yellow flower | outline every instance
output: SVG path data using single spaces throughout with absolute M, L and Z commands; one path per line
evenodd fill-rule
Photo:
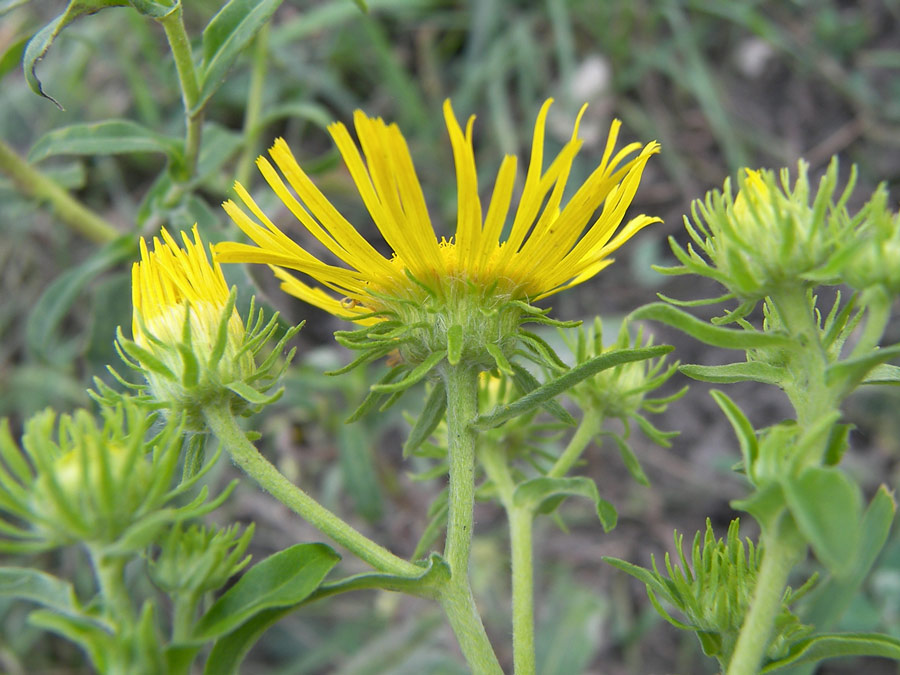
M 132 272 L 133 316 L 133 344 L 119 335 L 119 347 L 135 361 L 130 365 L 144 371 L 152 398 L 174 409 L 188 412 L 188 425 L 199 424 L 201 407 L 213 401 L 233 398 L 236 384 L 254 375 L 254 350 L 245 346 L 253 337 L 246 334 L 244 324 L 234 306 L 234 300 L 217 261 L 211 264 L 195 225 L 192 240 L 182 231 L 183 249 L 164 228 L 161 233 L 162 240 L 155 238 L 153 251 L 149 251 L 144 238 L 140 240 L 141 261 L 134 264 Z
M 483 300 L 522 300 L 529 303 L 586 281 L 613 261 L 608 256 L 643 227 L 660 219 L 640 215 L 616 232 L 634 195 L 647 159 L 658 151 L 658 143 L 631 144 L 615 152 L 620 123 L 614 121 L 599 165 L 564 206 L 562 200 L 573 161 L 581 145 L 577 119 L 572 136 L 545 170 L 543 156 L 545 123 L 551 99 L 541 109 L 535 126 L 531 156 L 518 206 L 514 211 L 508 237 L 502 239 L 516 181 L 516 156 L 505 156 L 497 174 L 490 202 L 485 213 L 479 196 L 472 136 L 474 116 L 461 129 L 448 100 L 443 109 L 455 161 L 458 192 L 458 214 L 455 234 L 449 239 L 437 239 L 406 142 L 397 126 L 357 111 L 353 117 L 362 154 L 341 122 L 328 127 L 369 212 L 394 256 L 386 258 L 345 219 L 303 172 L 284 140 L 278 138 L 269 152 L 275 166 L 262 156 L 257 160 L 260 171 L 283 203 L 340 264 L 326 263 L 287 237 L 264 213 L 240 183 L 234 186 L 248 213 L 231 200 L 223 204 L 226 211 L 257 246 L 227 242 L 214 247 L 219 262 L 270 263 L 286 292 L 336 315 L 371 325 L 385 318 L 372 314 L 398 312 L 398 303 L 420 302 L 430 296 L 451 303 L 474 288 Z M 296 270 L 334 292 L 312 286 L 286 270 Z
M 161 234 L 163 241 L 153 238 L 154 250 L 150 252 L 144 239 L 140 240 L 141 261 L 134 264 L 132 269 L 133 335 L 136 343 L 143 348 L 152 348 L 153 340 L 148 335 L 170 345 L 181 341 L 186 313 L 189 317 L 192 342 L 200 352 L 209 352 L 214 344 L 221 315 L 229 300 L 229 290 L 218 262 L 210 263 L 195 224 L 192 231 L 194 238 L 193 243 L 183 231 L 184 249 L 180 248 L 174 238 L 163 227 Z M 230 342 L 238 345 L 244 337 L 244 326 L 236 310 L 232 310 L 228 327 Z

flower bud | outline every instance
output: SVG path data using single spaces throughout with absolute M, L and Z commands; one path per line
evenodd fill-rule
M 201 428 L 203 406 L 226 403 L 236 412 L 243 412 L 249 405 L 263 405 L 278 397 L 263 394 L 281 374 L 272 357 L 257 367 L 254 357 L 264 346 L 276 329 L 277 315 L 263 326 L 261 312 L 249 333 L 235 308 L 235 291 L 229 291 L 218 263 L 211 264 L 195 225 L 193 242 L 182 232 L 183 250 L 164 228 L 161 233 L 162 241 L 155 237 L 153 252 L 141 241 L 141 260 L 133 266 L 133 341 L 126 340 L 119 331 L 118 344 L 120 354 L 127 363 L 144 374 L 147 384 L 145 388 L 151 399 L 176 413 L 185 412 L 188 428 Z M 300 327 L 288 331 L 276 347 L 276 353 Z M 251 303 L 250 320 L 254 316 Z
M 672 249 L 685 267 L 674 269 L 672 273 L 693 272 L 714 278 L 725 286 L 742 302 L 754 303 L 786 286 L 810 287 L 814 284 L 838 284 L 841 280 L 831 267 L 844 242 L 853 240 L 853 222 L 843 207 L 855 183 L 855 173 L 841 195 L 835 200 L 838 175 L 837 159 L 831 162 L 812 200 L 806 162 L 799 162 L 797 178 L 792 188 L 788 169 L 783 169 L 778 177 L 770 170 L 744 170 L 738 194 L 732 200 L 729 180 L 725 183 L 724 192 L 714 191 L 692 205 L 693 222 L 686 220 L 688 232 L 695 243 L 706 255 L 708 263 L 689 245 L 687 252 L 676 244 Z

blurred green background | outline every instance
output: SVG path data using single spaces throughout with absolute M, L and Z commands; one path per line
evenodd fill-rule
M 504 153 L 527 158 L 534 118 L 545 97 L 556 98 L 548 125 L 548 154 L 563 145 L 582 102 L 589 102 L 571 185 L 597 165 L 612 117 L 623 119 L 623 141 L 659 139 L 664 151 L 650 163 L 632 210 L 666 220 L 639 234 L 600 277 L 553 299 L 554 317 L 618 319 L 659 292 L 687 299 L 721 294 L 700 280 L 661 277 L 649 265 L 670 262 L 666 237 L 680 237 L 689 204 L 742 167 L 792 167 L 803 156 L 817 177 L 836 153 L 845 177 L 854 162 L 859 170 L 857 206 L 884 180 L 896 204 L 900 162 L 900 2 L 868 0 L 658 1 L 371 0 L 365 15 L 350 0 L 284 1 L 266 33 L 239 58 L 207 109 L 204 149 L 214 160 L 190 203 L 161 204 L 158 178 L 166 160 L 152 153 L 51 157 L 36 164 L 124 233 L 153 236 L 161 225 L 186 230 L 196 221 L 213 241 L 235 235 L 220 205 L 238 174 L 285 230 L 310 244 L 253 170 L 252 159 L 280 134 L 338 208 L 365 234 L 375 231 L 324 127 L 334 119 L 349 122 L 356 107 L 399 124 L 410 146 L 439 235 L 452 232 L 456 205 L 455 176 L 440 107 L 448 96 L 460 118 L 476 114 L 475 139 L 480 181 L 487 195 Z M 586 470 L 620 511 L 620 527 L 605 536 L 588 506 L 571 502 L 562 510 L 570 534 L 543 520 L 536 536 L 538 659 L 541 674 L 713 673 L 693 639 L 659 620 L 640 586 L 599 561 L 604 554 L 643 564 L 671 547 L 673 527 L 692 536 L 708 515 L 721 535 L 734 515 L 727 502 L 743 493 L 741 481 L 730 469 L 739 456 L 730 430 L 702 384 L 696 384 L 658 423 L 682 433 L 667 450 L 634 436 L 633 443 L 654 486 L 648 490 L 629 481 L 614 449 L 591 449 Z M 116 359 L 111 345 L 116 325 L 130 323 L 130 265 L 69 230 L 0 174 L 0 410 L 16 424 L 48 404 L 63 410 L 90 403 L 84 389 Z M 399 457 L 406 425 L 399 411 L 420 405 L 415 396 L 357 426 L 342 426 L 343 413 L 362 400 L 369 380 L 361 373 L 331 380 L 319 373 L 349 358 L 329 337 L 341 322 L 278 292 L 266 268 L 228 270 L 247 300 L 251 285 L 290 322 L 309 321 L 297 340 L 301 356 L 287 383 L 287 395 L 260 420 L 264 449 L 283 471 L 396 552 L 411 555 L 440 481 L 413 481 L 409 473 L 427 468 Z M 36 69 L 46 89 L 66 110 L 30 92 L 19 65 L 25 41 L 65 7 L 57 0 L 0 0 L 0 138 L 27 156 L 53 128 L 122 117 L 177 137 L 183 134 L 183 113 L 173 65 L 160 27 L 126 7 L 82 17 L 63 32 Z M 247 660 L 246 673 L 464 673 L 452 635 L 433 606 L 412 599 L 384 594 L 346 597 L 302 610 L 275 627 Z M 900 486 L 900 396 L 881 390 L 851 399 L 847 417 L 857 425 L 847 466 L 868 486 Z M 478 512 L 473 578 L 489 631 L 503 649 L 509 644 L 506 534 L 499 509 L 485 504 Z M 0 601 L 0 669 L 12 673 L 87 673 L 74 649 L 23 624 L 26 608 Z M 256 559 L 293 542 L 319 540 L 317 534 L 251 485 L 243 485 L 218 518 L 257 522 Z M 844 620 L 846 630 L 881 630 L 900 637 L 900 536 L 894 536 L 866 590 Z M 729 389 L 758 427 L 789 416 L 787 400 L 749 383 Z M 681 362 L 719 364 L 728 357 L 655 326 L 658 342 L 671 342 Z M 221 2 L 194 0 L 184 4 L 187 30 L 196 39 Z M 875 660 L 834 662 L 819 673 L 897 673 L 896 665 Z M 241 136 L 248 99 L 260 103 L 260 125 L 249 147 Z M 71 573 L 81 568 L 77 551 L 43 558 L 40 564 Z M 258 95 L 250 90 L 255 53 L 266 69 Z M 222 464 L 216 480 L 226 481 L 234 469 Z M 888 334 L 900 341 L 897 321 Z

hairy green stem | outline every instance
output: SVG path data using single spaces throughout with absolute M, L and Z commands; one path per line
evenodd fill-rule
M 796 412 L 798 424 L 805 429 L 836 408 L 835 392 L 830 391 L 825 379 L 825 371 L 829 364 L 817 320 L 805 289 L 798 287 L 789 287 L 772 294 L 771 300 L 786 330 L 800 347 L 790 356 L 788 366 L 793 379 L 784 389 Z
M 513 644 L 515 672 L 518 675 L 534 675 L 536 671 L 534 638 L 533 563 L 533 551 L 532 534 L 534 514 L 530 508 L 514 507 L 508 511 L 512 565 Z
M 197 109 L 200 96 L 200 91 L 197 74 L 193 61 L 190 39 L 185 29 L 181 4 L 176 9 L 160 19 L 174 59 L 182 95 L 186 123 L 184 166 L 187 180 L 194 176 L 201 143 L 203 110 Z
M 750 609 L 745 618 L 727 670 L 725 675 L 756 675 L 765 655 L 774 627 L 774 619 L 780 611 L 784 590 L 787 585 L 789 573 L 798 560 L 805 546 L 797 546 L 802 541 L 792 525 L 786 526 L 789 515 L 783 514 L 780 525 L 769 532 L 763 531 L 760 542 L 764 552 Z
M 193 593 L 179 593 L 174 596 L 173 603 L 172 643 L 180 643 L 188 639 L 194 622 L 198 600 L 197 596 Z
M 578 460 L 585 449 L 600 429 L 602 422 L 602 418 L 596 415 L 584 415 L 576 431 L 567 446 L 546 475 L 557 478 L 565 476 Z
M 502 672 L 474 603 L 468 573 L 473 523 L 475 484 L 474 479 L 476 434 L 471 424 L 477 414 L 478 371 L 461 364 L 457 366 L 447 365 L 443 373 L 447 395 L 447 413 L 449 473 L 448 519 L 444 557 L 451 569 L 451 578 L 441 595 L 441 602 L 472 672 L 477 675 Z
M 536 670 L 534 644 L 533 561 L 532 531 L 534 514 L 530 508 L 515 505 L 514 496 L 516 486 L 511 473 L 506 455 L 499 446 L 485 447 L 480 454 L 482 465 L 497 490 L 499 498 L 506 512 L 509 523 L 511 560 L 513 646 L 514 667 L 516 675 L 534 675 Z
M 133 604 L 124 583 L 124 567 L 126 559 L 120 556 L 108 556 L 101 550 L 89 547 L 88 551 L 91 559 L 104 605 L 115 625 L 125 628 L 126 632 L 132 628 L 136 622 Z
M 205 418 L 211 430 L 229 453 L 235 463 L 265 490 L 331 539 L 380 571 L 401 576 L 418 577 L 422 575 L 422 568 L 397 556 L 365 536 L 313 499 L 300 488 L 292 483 L 259 453 L 236 422 L 227 406 L 208 406 L 204 411 Z
M 253 64 L 249 89 L 248 89 L 243 128 L 243 140 L 244 148 L 238 164 L 235 179 L 242 184 L 248 183 L 257 153 L 257 145 L 260 132 L 259 123 L 262 106 L 263 94 L 268 62 L 268 37 L 270 24 L 266 23 L 260 30 L 255 38 L 253 56 Z
M 823 345 L 819 325 L 807 291 L 800 286 L 781 288 L 769 298 L 784 328 L 797 345 L 788 355 L 787 364 L 792 376 L 791 381 L 784 388 L 795 410 L 801 433 L 838 409 L 840 393 L 829 388 L 825 378 L 826 369 L 829 364 L 828 355 Z M 786 511 L 776 525 L 763 531 L 760 541 L 763 552 L 763 559 L 750 608 L 745 618 L 726 675 L 748 675 L 758 672 L 772 634 L 791 569 L 806 550 L 806 545 Z M 827 434 L 816 447 L 808 447 L 806 456 L 795 458 L 795 466 L 814 465 L 822 461 L 827 445 Z
M 45 202 L 51 206 L 55 215 L 64 223 L 80 234 L 97 243 L 106 243 L 117 238 L 120 234 L 114 226 L 70 195 L 67 191 L 20 156 L 4 141 L 0 140 L 0 170 L 11 178 L 22 193 L 38 201 Z

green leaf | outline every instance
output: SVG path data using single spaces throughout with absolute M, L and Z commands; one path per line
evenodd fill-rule
M 779 386 L 785 381 L 788 376 L 784 369 L 775 367 L 761 362 L 741 362 L 715 366 L 705 366 L 692 364 L 680 366 L 679 371 L 690 378 L 701 381 L 715 383 L 731 383 L 749 381 L 754 381 Z
M 857 656 L 873 656 L 896 660 L 900 660 L 900 639 L 878 633 L 836 633 L 821 635 L 801 641 L 793 646 L 789 655 L 762 668 L 761 673 L 771 673 L 786 667 L 804 664 L 814 664 L 830 658 Z
M 160 20 L 180 10 L 181 6 L 181 0 L 164 0 L 160 1 L 156 0 L 129 0 L 129 4 L 140 13 L 157 20 Z
M 360 424 L 354 425 L 341 425 L 338 429 L 338 442 L 340 465 L 346 491 L 351 497 L 357 512 L 371 522 L 377 521 L 383 514 L 383 503 L 378 475 L 372 455 L 370 436 Z
M 81 15 L 94 13 L 108 7 L 127 6 L 125 0 L 72 0 L 67 6 L 65 11 L 53 21 L 36 33 L 26 47 L 23 59 L 24 72 L 27 83 L 33 92 L 50 100 L 61 109 L 63 108 L 57 101 L 45 93 L 35 71 L 37 63 L 44 57 L 53 42 L 62 30 Z
M 124 260 L 135 257 L 137 250 L 137 239 L 131 236 L 124 236 L 102 247 L 81 264 L 66 271 L 52 282 L 41 296 L 30 312 L 26 325 L 26 343 L 31 353 L 43 362 L 54 362 L 58 355 L 58 347 L 61 339 L 59 328 L 62 322 L 72 309 L 84 288 L 89 283 L 103 272 Z
M 803 622 L 813 624 L 820 630 L 827 630 L 835 624 L 856 595 L 882 550 L 890 533 L 896 510 L 896 504 L 890 491 L 883 484 L 877 491 L 864 514 L 859 530 L 861 535 L 853 568 L 845 577 L 831 576 L 813 590 L 808 601 L 801 607 Z
M 662 303 L 652 303 L 638 309 L 630 315 L 630 319 L 639 319 L 654 320 L 671 326 L 709 345 L 732 349 L 742 350 L 759 348 L 788 347 L 794 343 L 791 339 L 784 336 L 750 330 L 732 329 L 714 326 L 672 306 Z
M 609 351 L 585 362 L 511 403 L 498 406 L 492 411 L 477 417 L 472 425 L 479 429 L 489 429 L 500 425 L 508 420 L 526 413 L 552 399 L 559 394 L 571 388 L 583 380 L 603 370 L 623 364 L 657 357 L 669 352 L 674 348 L 665 345 L 635 349 L 625 349 Z
M 443 382 L 439 380 L 434 385 L 417 420 L 410 433 L 403 447 L 403 458 L 407 457 L 416 450 L 426 441 L 442 419 L 447 405 L 445 388 Z
M 212 19 L 203 32 L 202 45 L 203 61 L 200 71 L 200 95 L 195 108 L 191 114 L 198 112 L 221 85 L 230 67 L 241 52 L 268 20 L 280 5 L 283 0 L 230 0 Z
M 858 486 L 839 469 L 831 468 L 809 467 L 796 477 L 784 480 L 782 486 L 787 503 L 799 529 L 812 547 L 820 561 L 836 576 L 843 577 L 852 571 L 858 546 L 860 522 L 862 513 L 860 492 Z
M 827 384 L 832 385 L 838 382 L 842 383 L 845 390 L 851 389 L 864 380 L 874 368 L 900 355 L 900 344 L 888 347 L 880 348 L 862 356 L 837 362 L 826 369 L 825 375 Z
M 759 524 L 763 531 L 773 531 L 777 526 L 780 518 L 783 514 L 786 507 L 782 487 L 776 482 L 771 482 L 750 494 L 746 499 L 738 500 L 732 500 L 730 504 L 732 508 L 749 513 Z
M 29 623 L 37 627 L 54 632 L 82 647 L 87 653 L 92 664 L 97 671 L 101 673 L 111 672 L 109 665 L 110 660 L 116 660 L 114 655 L 122 646 L 110 633 L 101 628 L 92 620 L 83 616 L 69 616 L 46 610 L 37 610 L 30 613 L 28 617 Z
M 513 502 L 516 507 L 526 508 L 536 513 L 551 513 L 567 496 L 579 496 L 588 498 L 594 502 L 604 530 L 608 532 L 616 526 L 617 513 L 610 503 L 600 497 L 596 484 L 592 479 L 585 477 L 538 477 L 519 484 L 513 494 Z
M 617 446 L 621 458 L 629 473 L 636 481 L 642 485 L 649 486 L 650 483 L 637 457 L 626 441 L 616 434 L 610 434 Z
M 439 363 L 447 356 L 447 352 L 433 352 L 421 363 L 414 368 L 404 379 L 399 382 L 387 384 L 378 384 L 372 385 L 371 391 L 381 393 L 393 393 L 402 391 L 412 386 L 422 379 Z
M 73 586 L 68 582 L 41 571 L 32 568 L 0 567 L 0 597 L 12 597 L 31 601 L 58 612 L 71 615 L 80 615 L 80 606 L 74 592 Z
M 759 452 L 756 433 L 752 425 L 734 401 L 721 391 L 713 390 L 710 394 L 722 410 L 730 422 L 737 437 L 743 458 L 745 471 L 750 475 Z
M 202 145 L 199 154 L 196 172 L 196 180 L 201 181 L 217 174 L 220 170 L 241 148 L 244 141 L 242 134 L 233 131 L 215 123 L 208 123 L 203 126 Z
M 280 388 L 273 393 L 268 395 L 260 392 L 249 385 L 242 381 L 236 381 L 226 385 L 226 388 L 233 392 L 248 402 L 258 406 L 265 406 L 279 399 L 283 393 L 283 389 Z
M 25 4 L 32 0 L 0 0 L 0 16 L 9 12 L 16 8 Z
M 484 346 L 491 356 L 492 356 L 499 371 L 507 375 L 513 375 L 514 372 L 509 362 L 506 357 L 498 346 L 494 344 L 489 343 Z
M 256 126 L 251 131 L 257 134 L 270 124 L 285 118 L 290 118 L 294 120 L 303 120 L 310 123 L 323 130 L 332 122 L 334 117 L 333 113 L 323 106 L 312 102 L 300 100 L 266 107 L 261 118 Z M 311 171 L 305 168 L 306 173 L 312 173 Z
M 29 152 L 28 159 L 32 162 L 37 162 L 52 156 L 67 154 L 76 155 L 110 155 L 140 152 L 161 153 L 176 161 L 180 158 L 182 152 L 180 141 L 157 133 L 137 123 L 127 120 L 108 120 L 98 123 L 76 124 L 51 130 L 36 141 Z
M 457 365 L 461 359 L 463 346 L 463 334 L 462 327 L 458 324 L 454 324 L 447 330 L 447 355 L 450 365 Z
M 861 384 L 879 385 L 877 384 L 900 385 L 900 367 L 888 364 L 882 364 L 872 369 Z
M 215 642 L 204 668 L 204 675 L 236 675 L 243 660 L 247 653 L 265 631 L 279 620 L 297 609 L 299 605 L 295 604 L 291 606 L 267 609 L 256 614 L 233 631 Z M 449 580 L 449 566 L 437 555 L 433 553 L 421 576 L 414 578 L 402 577 L 378 573 L 357 575 L 331 584 L 321 585 L 314 595 L 315 599 L 349 591 L 365 589 L 385 589 L 416 594 L 423 594 Z
M 540 387 L 540 383 L 528 370 L 516 363 L 511 363 L 513 374 L 513 379 L 517 387 L 525 394 L 529 393 L 534 390 Z M 542 406 L 545 410 L 557 419 L 565 424 L 572 426 L 578 424 L 575 419 L 560 403 L 552 399 L 543 403 Z
M 325 544 L 297 544 L 270 556 L 247 571 L 236 584 L 217 600 L 195 625 L 192 638 L 199 641 L 212 640 L 232 631 L 251 617 L 264 610 L 297 604 L 315 590 L 341 557 Z
M 22 60 L 27 42 L 31 38 L 28 34 L 9 43 L 5 51 L 0 56 L 0 81 L 9 73 L 18 68 L 19 64 Z M 0 14 L 2 14 L 2 9 L 0 9 Z
M 623 560 L 608 556 L 603 556 L 601 560 L 623 571 L 637 579 L 646 585 L 649 589 L 653 589 L 665 597 L 669 597 L 669 591 L 651 571 Z

